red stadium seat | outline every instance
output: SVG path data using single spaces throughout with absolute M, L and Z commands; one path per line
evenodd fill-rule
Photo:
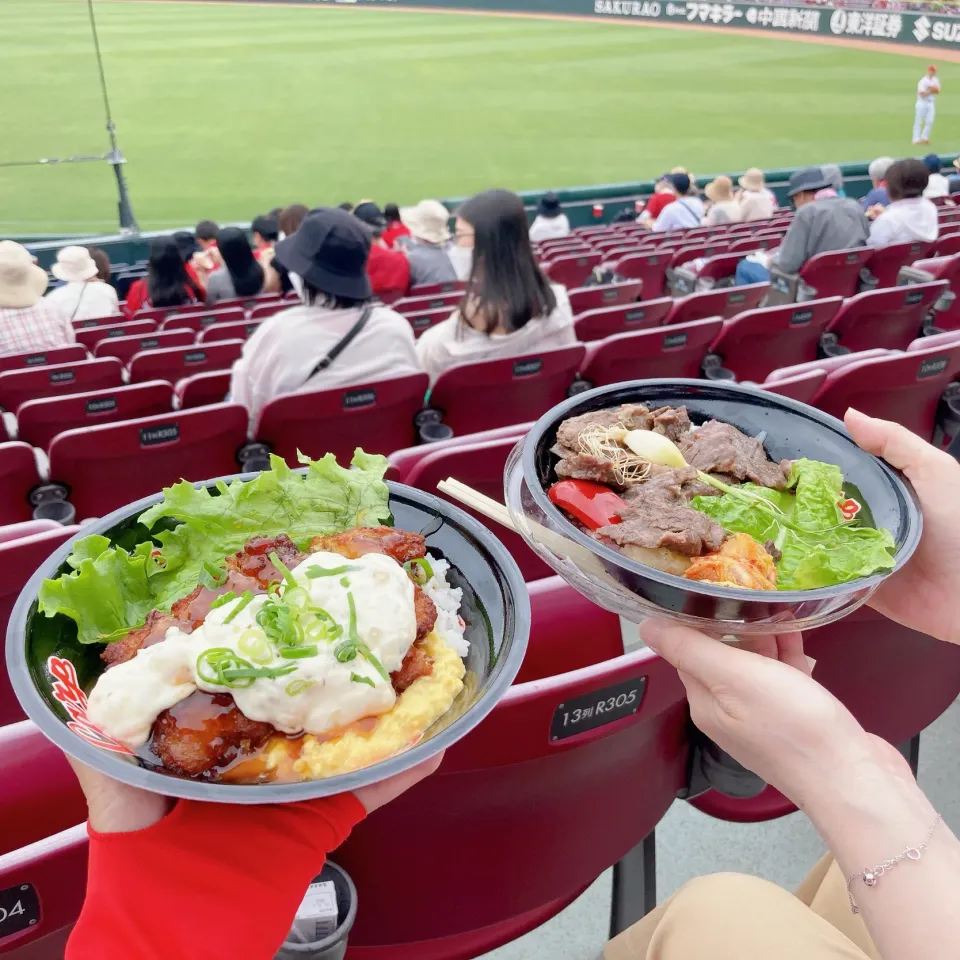
M 54 440 L 49 451 L 51 481 L 65 484 L 79 519 L 102 515 L 183 479 L 198 481 L 237 472 L 236 453 L 246 440 L 248 414 L 244 407 L 234 404 L 221 404 L 60 433 Z
M 578 340 L 584 342 L 599 340 L 611 335 L 660 326 L 673 306 L 674 300 L 668 296 L 654 300 L 645 300 L 630 305 L 609 307 L 588 311 L 575 318 L 574 326 Z
M 451 317 L 453 312 L 451 308 L 447 307 L 442 307 L 437 309 L 405 314 L 413 329 L 415 337 L 418 337 L 427 329 L 438 324 Z
M 400 314 L 406 315 L 445 308 L 451 313 L 459 304 L 464 297 L 461 291 L 422 297 L 407 297 L 399 299 L 391 304 L 391 309 Z
M 462 281 L 449 281 L 441 283 L 422 284 L 411 287 L 409 291 L 408 296 L 412 298 L 429 297 L 457 292 L 463 292 L 466 288 L 466 282 Z
M 960 253 L 960 232 L 951 232 L 947 233 L 942 233 L 936 242 L 933 253 L 935 257 L 951 256 Z
M 545 264 L 543 268 L 546 275 L 553 283 L 561 284 L 569 289 L 581 287 L 591 274 L 594 268 L 598 267 L 603 259 L 600 253 L 583 251 L 579 253 L 574 253 L 558 256 Z
M 613 265 L 614 272 L 624 278 L 642 281 L 642 297 L 647 300 L 661 298 L 665 292 L 666 269 L 669 258 L 666 254 L 653 251 L 647 252 L 635 251 L 616 260 Z
M 105 316 L 93 318 L 77 319 L 70 321 L 75 331 L 100 326 L 107 326 L 116 324 L 124 320 L 122 313 L 124 303 L 120 302 L 121 313 Z
M 852 363 L 871 358 L 892 355 L 899 352 L 879 348 L 849 354 L 845 354 L 781 368 L 770 373 L 762 385 L 766 389 L 770 389 L 770 385 L 783 380 L 801 376 L 815 370 L 822 372 L 825 378 L 827 373 Z
M 441 374 L 430 393 L 430 407 L 442 411 L 444 423 L 451 427 L 458 436 L 516 423 L 535 420 L 553 406 L 565 399 L 584 358 L 586 348 L 578 344 L 515 357 L 466 363 L 452 367 Z
M 857 293 L 861 271 L 873 255 L 873 247 L 858 248 L 824 253 L 816 255 L 804 263 L 799 272 L 800 279 L 815 290 L 811 298 L 821 299 L 834 296 L 851 297 Z
M 728 246 L 727 242 L 723 240 L 704 240 L 696 243 L 697 238 L 690 238 L 696 242 L 685 243 L 672 253 L 667 267 L 674 269 L 692 260 L 709 258 L 726 253 Z
M 230 389 L 231 371 L 227 370 L 215 370 L 189 376 L 179 382 L 176 386 L 176 395 L 178 399 L 178 404 L 181 409 L 191 409 L 197 407 L 224 402 Z
M 33 509 L 28 500 L 29 493 L 41 481 L 33 449 L 27 443 L 16 441 L 0 443 L 0 513 L 0 524 L 18 523 L 31 520 L 33 516 Z
M 226 340 L 215 342 L 151 350 L 136 354 L 129 363 L 130 381 L 135 383 L 147 380 L 163 379 L 172 382 L 204 371 L 230 369 L 235 361 L 242 355 L 243 340 Z
M 279 397 L 267 403 L 261 412 L 254 434 L 257 441 L 263 443 L 293 466 L 298 465 L 297 450 L 315 459 L 332 451 L 342 463 L 349 463 L 356 446 L 362 446 L 367 452 L 385 454 L 414 445 L 418 439 L 413 420 L 422 408 L 429 381 L 426 373 L 406 376 L 342 388 L 297 393 Z
M 237 339 L 246 340 L 256 331 L 263 319 L 249 319 L 247 320 L 213 324 L 203 329 L 197 338 L 198 343 L 204 344 L 216 341 Z
M 934 304 L 948 285 L 944 280 L 927 283 L 870 291 L 855 296 L 845 302 L 828 326 L 828 332 L 837 336 L 840 345 L 855 352 L 871 348 L 904 349 L 919 335 L 923 324 Z
M 917 261 L 901 272 L 900 283 L 919 283 L 931 280 L 943 280 L 947 282 L 955 297 L 947 309 L 937 311 L 935 319 L 936 327 L 945 331 L 960 330 L 960 254 L 952 255 Z
M 476 957 L 536 927 L 568 904 L 609 866 L 622 858 L 652 832 L 685 781 L 688 751 L 685 695 L 674 670 L 646 648 L 607 660 L 621 649 L 619 619 L 601 611 L 555 577 L 529 585 L 534 615 L 525 681 L 514 684 L 481 725 L 448 751 L 440 771 L 358 824 L 336 858 L 354 880 L 364 906 L 351 933 L 350 952 L 358 960 L 447 960 Z M 566 738 L 570 704 L 594 707 L 593 700 L 627 699 L 642 681 L 645 690 L 636 713 Z M 382 852 L 388 847 L 405 871 L 402 885 L 383 867 Z M 450 883 L 450 850 L 471 867 L 455 883 Z
M 249 317 L 250 320 L 262 320 L 284 310 L 291 308 L 294 304 L 280 300 L 275 300 L 271 302 L 258 303 L 250 310 Z
M 633 303 L 640 298 L 642 290 L 642 281 L 629 281 L 620 283 L 607 284 L 568 290 L 572 311 L 575 316 L 587 311 L 607 307 L 625 305 Z
M 138 353 L 149 350 L 194 344 L 195 338 L 193 331 L 186 329 L 150 332 L 129 336 L 119 336 L 115 338 L 102 340 L 95 345 L 94 352 L 95 357 L 115 357 L 126 365 Z
M 709 317 L 729 318 L 739 313 L 758 308 L 769 289 L 768 283 L 758 283 L 738 287 L 717 289 L 693 294 L 676 301 L 664 322 L 665 325 L 684 323 Z
M 784 234 L 779 232 L 764 232 L 766 233 L 754 234 L 739 238 L 731 242 L 728 252 L 730 254 L 739 254 L 743 256 L 760 249 L 772 249 L 780 246 Z
M 143 417 L 170 411 L 172 407 L 173 389 L 170 383 L 163 381 L 152 381 L 144 383 L 96 391 L 28 401 L 20 406 L 17 415 L 19 438 L 44 450 L 56 435 L 64 431 L 118 421 Z
M 879 288 L 895 287 L 900 269 L 928 255 L 934 244 L 921 241 L 894 244 L 884 247 L 876 248 L 874 253 L 869 262 L 868 268 L 871 274 L 877 279 Z
M 188 329 L 198 333 L 206 327 L 218 323 L 231 323 L 240 322 L 246 319 L 246 313 L 242 307 L 224 308 L 218 308 L 201 312 L 177 313 L 169 315 L 161 324 L 161 330 Z
M 724 322 L 722 329 L 710 352 L 721 357 L 722 366 L 733 371 L 738 380 L 760 382 L 776 368 L 815 360 L 821 335 L 843 302 L 842 298 L 836 297 L 822 300 L 794 303 L 746 311 Z
M 424 445 L 411 451 L 402 451 L 399 460 L 402 469 L 395 474 L 397 481 L 451 500 L 436 488 L 439 482 L 451 477 L 502 503 L 504 492 L 504 469 L 508 455 L 530 425 L 501 438 L 472 443 L 456 438 L 452 441 Z M 526 582 L 552 576 L 552 571 L 526 544 L 519 535 L 467 508 L 458 501 L 450 500 L 473 515 L 480 523 L 489 528 L 510 552 L 520 567 Z
M 57 525 L 55 529 L 0 543 L 0 636 L 6 636 L 8 621 L 14 605 L 22 589 L 40 565 L 58 547 L 78 531 L 78 527 Z M 0 659 L 0 744 L 5 727 L 22 719 L 26 716 L 14 694 L 7 675 L 5 659 Z M 14 825 L 0 817 L 0 821 L 4 822 L 4 830 L 0 832 L 0 855 L 9 848 L 8 827 L 12 830 Z M 9 787 L 7 781 L 0 775 L 0 797 Z M 40 837 L 21 837 L 20 843 L 28 843 Z M 6 757 L 0 745 L 0 765 L 5 763 Z M 4 485 L 5 500 L 13 493 Z M 0 458 L 0 470 L 3 462 Z
M 733 253 L 727 252 L 709 257 L 696 273 L 697 286 L 704 289 L 716 286 L 722 282 L 731 282 L 735 276 L 737 266 L 744 256 L 740 253 Z
M 98 343 L 107 339 L 138 336 L 144 336 L 157 330 L 157 324 L 150 320 L 134 320 L 122 322 L 116 318 L 118 322 L 110 325 L 93 327 L 76 331 L 77 341 L 90 351 L 95 353 L 95 348 Z
M 5 354 L 0 357 L 0 373 L 12 370 L 21 370 L 82 361 L 87 358 L 87 353 L 85 348 L 81 343 L 39 351 L 28 351 Z
M 0 406 L 13 413 L 22 403 L 32 399 L 115 387 L 121 385 L 123 366 L 116 358 L 101 358 L 23 370 L 8 371 L 0 374 Z
M 723 321 L 719 316 L 683 324 L 615 335 L 589 345 L 587 358 L 581 370 L 582 378 L 596 387 L 629 380 L 663 377 L 695 378 L 700 376 L 702 366 L 710 346 L 721 330 Z
M 812 363 L 802 365 L 805 369 L 801 372 L 790 375 L 768 380 L 761 385 L 764 390 L 808 404 L 812 403 L 814 397 L 826 378 L 828 372 Z

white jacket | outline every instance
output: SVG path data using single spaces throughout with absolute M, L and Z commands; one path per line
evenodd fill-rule
M 529 231 L 530 242 L 537 243 L 545 240 L 562 238 L 567 236 L 572 232 L 569 221 L 565 213 L 555 217 L 549 217 L 537 216 L 531 225 Z
M 872 223 L 868 242 L 870 246 L 879 247 L 897 243 L 913 242 L 918 240 L 931 242 L 937 239 L 939 232 L 937 207 L 928 199 L 922 197 L 891 202 Z

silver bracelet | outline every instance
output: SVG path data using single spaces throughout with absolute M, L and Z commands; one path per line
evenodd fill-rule
M 853 874 L 847 879 L 846 884 L 849 902 L 852 913 L 856 915 L 860 912 L 853 895 L 851 888 L 853 881 L 860 877 L 867 887 L 874 887 L 882 875 L 899 862 L 906 860 L 916 861 L 920 859 L 927 846 L 936 827 L 944 818 L 938 814 L 922 842 L 916 847 L 907 847 L 897 856 L 883 862 L 872 868 L 865 868 L 862 872 Z

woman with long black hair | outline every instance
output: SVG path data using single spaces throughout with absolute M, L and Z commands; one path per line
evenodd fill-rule
M 264 292 L 270 292 L 269 287 L 280 288 L 274 282 L 273 271 L 254 257 L 252 248 L 243 230 L 235 227 L 225 227 L 219 232 L 218 249 L 225 265 L 209 276 L 206 299 L 208 304 L 237 297 L 252 297 Z
M 134 282 L 128 292 L 123 313 L 132 318 L 142 307 L 175 307 L 204 301 L 204 291 L 195 280 L 190 277 L 177 242 L 172 236 L 155 237 L 150 243 L 148 259 L 147 276 Z
M 461 304 L 449 319 L 426 331 L 417 342 L 417 356 L 433 381 L 449 367 L 470 361 L 515 356 L 545 348 L 565 346 L 576 342 L 571 309 L 565 288 L 551 284 L 539 268 L 529 238 L 529 224 L 521 198 L 507 190 L 487 190 L 472 197 L 457 210 L 454 244 L 449 253 L 459 276 L 467 280 L 467 290 Z

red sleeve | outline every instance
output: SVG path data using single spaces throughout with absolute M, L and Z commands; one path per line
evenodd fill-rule
M 144 304 L 146 297 L 146 281 L 143 277 L 134 281 L 128 290 L 124 308 L 125 316 L 129 319 L 133 317 L 136 313 Z
M 203 301 L 206 295 L 205 285 L 201 282 L 192 263 L 188 263 L 185 265 L 186 269 L 186 273 L 194 285 L 198 294 L 198 300 Z
M 377 294 L 397 291 L 401 293 L 407 293 L 410 285 L 410 272 L 409 261 L 405 255 L 398 251 L 392 251 L 379 246 L 371 248 L 371 254 L 368 263 L 368 272 L 373 292 Z
M 241 960 L 271 960 L 288 933 L 307 886 L 321 870 L 326 854 L 342 843 L 366 812 L 353 794 L 275 806 L 217 804 L 182 800 L 158 825 L 136 832 L 103 834 L 90 830 L 87 893 L 81 914 L 67 944 L 65 960 L 205 960 L 213 956 Z

